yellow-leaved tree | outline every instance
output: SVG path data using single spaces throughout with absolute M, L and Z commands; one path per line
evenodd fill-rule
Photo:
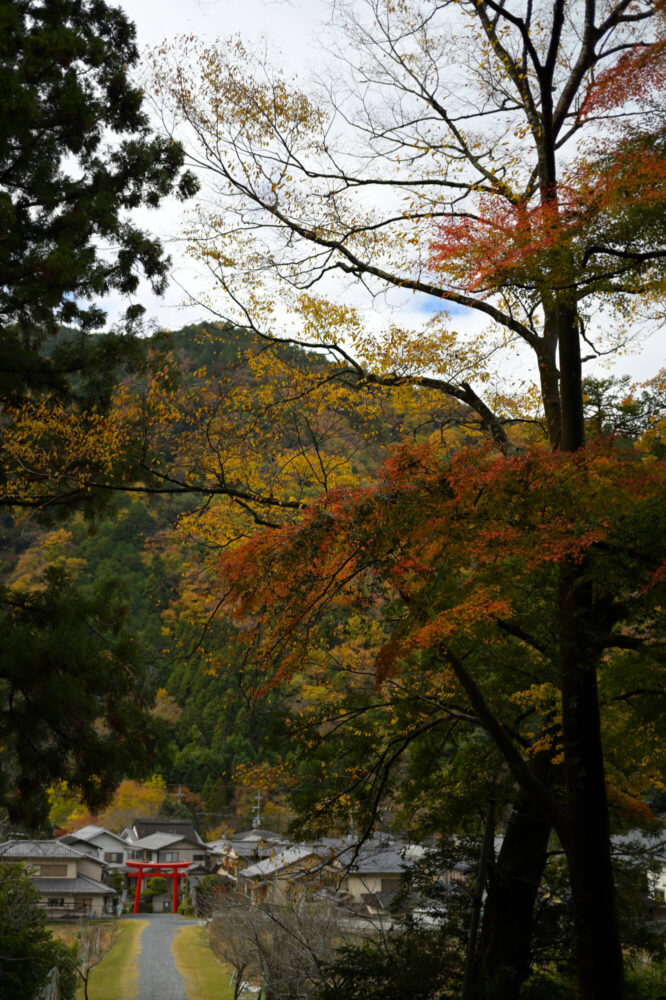
M 92 823 L 102 826 L 118 834 L 137 817 L 147 818 L 159 815 L 165 801 L 168 797 L 167 789 L 164 779 L 158 774 L 143 782 L 127 779 L 119 783 L 108 806 L 102 812 L 91 814 L 87 809 L 85 803 L 62 782 L 49 790 L 50 820 L 59 827 L 71 832 Z

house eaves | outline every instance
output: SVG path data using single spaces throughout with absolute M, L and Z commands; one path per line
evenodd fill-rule
M 97 881 L 79 874 L 76 878 L 50 878 L 34 877 L 30 879 L 31 884 L 43 895 L 84 894 L 99 894 L 112 895 L 116 892 L 109 887 Z
M 46 859 L 73 859 L 80 860 L 84 858 L 100 863 L 98 858 L 56 840 L 17 840 L 15 841 L 8 841 L 0 845 L 0 858 L 27 859 L 31 860 Z

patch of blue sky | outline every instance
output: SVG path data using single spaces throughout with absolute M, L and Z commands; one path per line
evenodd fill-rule
M 444 312 L 451 316 L 459 316 L 468 315 L 475 311 L 464 306 L 429 295 L 417 293 L 414 297 L 414 302 L 415 310 L 421 314 L 429 316 Z

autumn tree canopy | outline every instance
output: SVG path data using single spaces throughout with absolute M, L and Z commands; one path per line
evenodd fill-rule
M 630 337 L 639 321 L 660 318 L 664 275 L 663 184 L 663 11 L 654 2 L 576 3 L 431 2 L 370 0 L 364 4 L 334 4 L 333 20 L 346 39 L 334 47 L 340 64 L 335 78 L 307 91 L 265 64 L 255 66 L 241 42 L 203 47 L 189 40 L 154 57 L 156 81 L 179 136 L 189 136 L 191 156 L 205 171 L 214 190 L 191 230 L 192 251 L 214 274 L 221 292 L 218 312 L 270 338 L 284 337 L 329 351 L 357 386 L 411 384 L 434 389 L 472 408 L 480 426 L 506 454 L 517 445 L 506 430 L 517 416 L 541 421 L 552 449 L 575 453 L 585 445 L 583 356 L 596 356 Z M 536 784 L 509 765 L 533 809 L 559 831 L 569 865 L 581 997 L 622 998 L 624 991 L 609 843 L 609 825 L 597 677 L 604 657 L 607 606 L 594 587 L 590 551 L 564 548 L 557 552 L 551 596 L 558 694 L 562 710 L 562 765 L 559 776 L 566 832 Z M 484 337 L 457 336 L 442 309 L 418 329 L 364 315 L 361 305 L 411 291 L 434 304 L 471 310 L 488 323 Z M 531 360 L 534 386 L 517 409 L 491 378 L 505 349 L 518 346 Z M 490 605 L 491 617 L 499 612 L 487 587 L 481 587 L 467 612 Z M 498 554 L 507 543 L 502 518 L 488 526 Z M 502 731 L 486 720 L 486 731 L 512 756 Z M 542 524 L 546 549 L 551 526 Z

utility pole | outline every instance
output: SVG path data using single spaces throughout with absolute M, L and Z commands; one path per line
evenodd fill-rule
M 252 821 L 252 828 L 256 829 L 260 828 L 261 824 L 261 791 L 262 790 L 258 789 L 256 795 L 256 804 L 251 808 L 254 813 L 256 810 L 256 815 Z

